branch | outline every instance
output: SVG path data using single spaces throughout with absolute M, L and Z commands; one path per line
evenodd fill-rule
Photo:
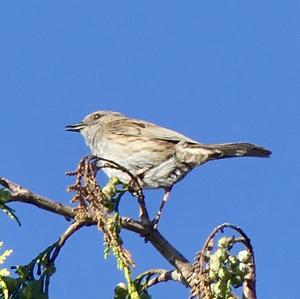
M 121 221 L 121 225 L 123 228 L 141 235 L 142 236 L 146 236 L 149 241 L 171 265 L 175 267 L 185 280 L 191 272 L 191 265 L 187 259 L 163 237 L 157 229 L 149 231 L 142 223 L 133 219 L 125 217 L 120 217 Z M 49 199 L 33 192 L 3 177 L 0 177 L 0 184 L 6 188 L 11 192 L 11 197 L 5 202 L 21 202 L 33 205 L 41 209 L 69 218 L 74 219 L 76 212 L 74 208 Z M 84 223 L 85 226 L 96 225 L 96 223 L 91 217 L 87 217 Z
M 67 229 L 60 237 L 56 247 L 51 257 L 51 260 L 53 263 L 58 256 L 61 249 L 64 245 L 65 243 L 71 236 L 73 234 L 78 230 L 86 224 L 83 223 L 75 222 L 71 224 Z
M 147 286 L 148 288 L 153 286 L 157 284 L 162 282 L 166 282 L 170 280 L 175 281 L 181 281 L 182 283 L 182 277 L 180 273 L 176 270 L 167 271 L 165 270 L 160 270 L 160 271 L 157 276 L 153 278 L 148 281 Z
M 54 201 L 35 193 L 5 178 L 0 177 L 0 184 L 6 188 L 11 192 L 11 197 L 5 202 L 21 202 L 31 204 L 37 207 L 54 213 L 63 216 L 67 218 L 75 218 L 75 212 L 73 208 Z
M 49 265 L 53 263 L 53 265 L 60 252 L 65 243 L 74 233 L 85 225 L 86 224 L 82 223 L 75 222 L 71 224 L 67 229 L 60 237 L 48 263 Z M 48 295 L 50 280 L 50 276 L 46 275 L 45 286 L 45 291 Z
M 150 287 L 154 286 L 159 283 L 164 282 L 170 281 L 170 280 L 174 281 L 178 281 L 186 285 L 184 280 L 183 280 L 182 276 L 176 269 L 174 270 L 169 271 L 162 269 L 150 269 L 138 275 L 134 281 L 134 283 L 140 287 L 141 287 L 140 292 L 142 294 L 144 290 L 148 290 Z

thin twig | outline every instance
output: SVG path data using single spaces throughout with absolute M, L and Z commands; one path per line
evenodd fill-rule
M 175 281 L 179 281 L 184 283 L 185 285 L 185 281 L 183 280 L 182 279 L 182 275 L 176 270 L 167 271 L 165 270 L 161 270 L 161 272 L 156 276 L 148 281 L 147 286 L 148 288 L 153 286 L 159 283 L 164 282 L 171 281 L 169 280 Z
M 84 222 L 80 223 L 81 222 L 75 222 L 71 224 L 67 229 L 60 237 L 54 250 L 49 261 L 49 265 L 54 263 L 66 241 L 71 237 L 71 235 L 81 228 L 86 225 Z M 48 293 L 50 281 L 50 276 L 47 275 L 46 277 L 45 284 L 45 289 L 47 295 Z
M 57 244 L 57 246 L 53 252 L 52 256 L 51 257 L 51 262 L 54 262 L 58 256 L 59 253 L 61 249 L 64 245 L 66 241 L 70 238 L 72 234 L 79 230 L 81 228 L 87 224 L 83 222 L 74 222 L 69 226 L 65 232 L 61 235 Z

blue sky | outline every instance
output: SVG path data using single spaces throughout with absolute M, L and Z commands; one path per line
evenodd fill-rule
M 300 262 L 299 217 L 300 207 L 299 168 L 300 93 L 299 66 L 300 40 L 299 1 L 156 1 L 29 1 L 8 1 L 0 3 L 0 49 L 1 153 L 0 158 L 1 174 L 39 193 L 66 204 L 72 196 L 64 191 L 73 180 L 63 175 L 65 171 L 73 170 L 81 157 L 89 153 L 81 136 L 64 131 L 64 125 L 76 122 L 92 111 L 108 109 L 122 112 L 129 116 L 148 120 L 179 131 L 194 139 L 207 143 L 247 141 L 265 145 L 273 151 L 272 159 L 235 159 L 213 162 L 196 169 L 174 188 L 160 224 L 160 231 L 191 261 L 212 229 L 220 223 L 229 222 L 242 226 L 251 238 L 256 254 L 258 295 L 262 298 L 299 298 L 298 282 Z M 58 260 L 56 273 L 52 280 L 50 298 L 112 298 L 112 288 L 122 279 L 122 273 L 116 269 L 114 258 L 103 261 L 102 236 L 93 228 L 84 228 L 67 243 Z M 0 216 L 1 238 L 15 252 L 7 261 L 11 264 L 24 264 L 55 240 L 68 224 L 64 219 L 25 205 L 13 204 L 22 222 L 21 228 L 4 216 Z M 135 235 L 124 231 L 124 242 L 132 252 L 137 264 L 137 273 L 152 267 L 171 268 L 151 246 Z M 154 298 L 187 298 L 188 291 L 178 284 L 168 282 L 151 289 Z M 136 202 L 127 196 L 120 207 L 124 215 L 137 216 Z M 148 205 L 153 215 L 159 204 L 160 191 L 146 192 Z

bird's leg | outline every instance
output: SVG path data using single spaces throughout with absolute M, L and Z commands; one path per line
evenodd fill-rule
M 139 178 L 133 177 L 133 179 L 129 182 L 128 186 L 130 191 L 135 198 L 136 196 L 139 206 L 139 218 L 142 223 L 143 224 L 149 226 L 151 223 L 148 212 L 146 207 L 145 200 L 145 199 L 141 185 L 141 184 L 138 179 Z
M 146 206 L 143 193 L 142 190 L 139 190 L 135 195 L 137 198 L 139 206 L 139 216 L 140 220 L 143 224 L 148 225 L 150 224 L 150 220 L 148 212 Z
M 172 187 L 167 187 L 169 188 L 165 188 L 165 192 L 163 197 L 158 211 L 155 217 L 152 222 L 153 228 L 156 229 L 162 213 L 164 207 L 169 198 Z

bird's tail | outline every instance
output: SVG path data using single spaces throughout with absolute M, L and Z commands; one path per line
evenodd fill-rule
M 264 147 L 255 144 L 247 143 L 227 143 L 225 144 L 210 144 L 209 147 L 215 150 L 216 150 L 216 155 L 212 158 L 214 159 L 218 159 L 234 157 L 242 157 L 246 156 L 253 157 L 268 157 L 271 155 L 271 151 Z

